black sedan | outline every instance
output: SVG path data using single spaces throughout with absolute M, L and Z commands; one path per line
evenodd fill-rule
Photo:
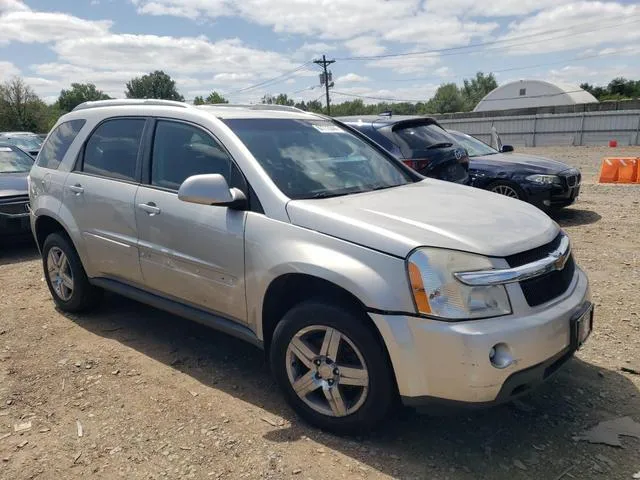
M 513 153 L 513 147 L 506 145 L 499 151 L 472 136 L 453 130 L 448 130 L 449 134 L 454 138 L 459 145 L 466 149 L 470 157 L 469 170 L 471 185 L 528 202 L 544 210 L 566 207 L 574 203 L 579 194 L 581 181 L 581 174 L 579 170 L 561 162 L 541 157 Z
M 16 237 L 26 237 L 30 236 L 29 202 L 27 177 L 34 163 L 33 158 L 14 145 L 0 143 L 0 242 L 7 241 Z
M 394 116 L 388 114 L 381 115 L 338 117 L 337 120 L 361 133 L 378 144 L 398 159 L 424 176 L 468 185 L 469 180 L 468 167 L 469 159 L 465 150 L 459 147 L 443 127 L 434 118 L 414 116 Z

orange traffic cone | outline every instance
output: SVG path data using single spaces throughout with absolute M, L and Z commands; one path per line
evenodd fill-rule
M 636 183 L 638 174 L 638 159 L 634 159 L 626 160 L 621 159 L 619 168 L 618 179 L 618 183 Z
M 634 157 L 609 157 L 603 159 L 600 170 L 599 181 L 601 183 L 640 183 L 639 159 Z

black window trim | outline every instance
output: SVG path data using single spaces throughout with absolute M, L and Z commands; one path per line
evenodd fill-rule
M 228 157 L 231 163 L 232 169 L 235 168 L 239 173 L 243 184 L 240 188 L 249 200 L 249 210 L 258 213 L 264 214 L 264 210 L 254 190 L 251 186 L 244 173 L 222 141 L 212 132 L 208 129 L 199 124 L 187 120 L 168 117 L 150 117 L 148 131 L 143 134 L 143 153 L 141 177 L 140 185 L 148 188 L 175 194 L 177 195 L 178 190 L 152 184 L 151 174 L 152 170 L 152 159 L 156 128 L 159 122 L 166 122 L 177 123 L 187 125 L 201 131 L 212 138 L 220 147 Z
M 114 116 L 105 118 L 98 122 L 85 138 L 79 151 L 71 172 L 74 173 L 97 178 L 135 185 L 141 185 L 142 161 L 146 135 L 150 125 L 151 118 L 147 115 L 125 115 L 121 116 Z M 92 138 L 97 129 L 107 122 L 117 120 L 127 120 L 125 119 L 145 120 L 138 150 L 136 161 L 135 178 L 132 180 L 101 175 L 86 172 L 83 170 L 84 166 L 85 152 L 88 141 Z

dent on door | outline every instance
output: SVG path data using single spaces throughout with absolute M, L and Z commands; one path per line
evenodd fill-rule
M 140 208 L 136 212 L 138 222 L 140 261 L 145 284 L 150 288 L 178 299 L 234 319 L 244 321 L 246 317 L 246 304 L 244 294 L 244 222 L 245 212 L 231 210 L 227 208 L 187 203 L 179 200 L 175 194 L 166 192 L 144 192 L 142 188 L 136 201 L 138 205 L 153 203 L 161 212 L 153 215 Z

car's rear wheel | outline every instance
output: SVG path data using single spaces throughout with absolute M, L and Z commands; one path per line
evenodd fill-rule
M 349 434 L 371 431 L 389 412 L 395 393 L 395 387 L 391 369 L 384 348 L 370 327 L 355 310 L 319 301 L 309 301 L 298 305 L 288 312 L 277 326 L 274 333 L 270 353 L 271 368 L 276 379 L 294 410 L 306 421 L 318 427 L 338 433 Z
M 77 312 L 89 309 L 99 303 L 102 295 L 102 290 L 90 284 L 77 252 L 66 236 L 58 233 L 53 233 L 46 238 L 42 249 L 43 264 L 46 281 L 55 303 L 62 310 L 68 312 Z
M 524 200 L 524 194 L 520 188 L 516 184 L 509 182 L 503 181 L 499 181 L 491 184 L 488 188 L 489 191 L 509 197 L 515 199 Z

